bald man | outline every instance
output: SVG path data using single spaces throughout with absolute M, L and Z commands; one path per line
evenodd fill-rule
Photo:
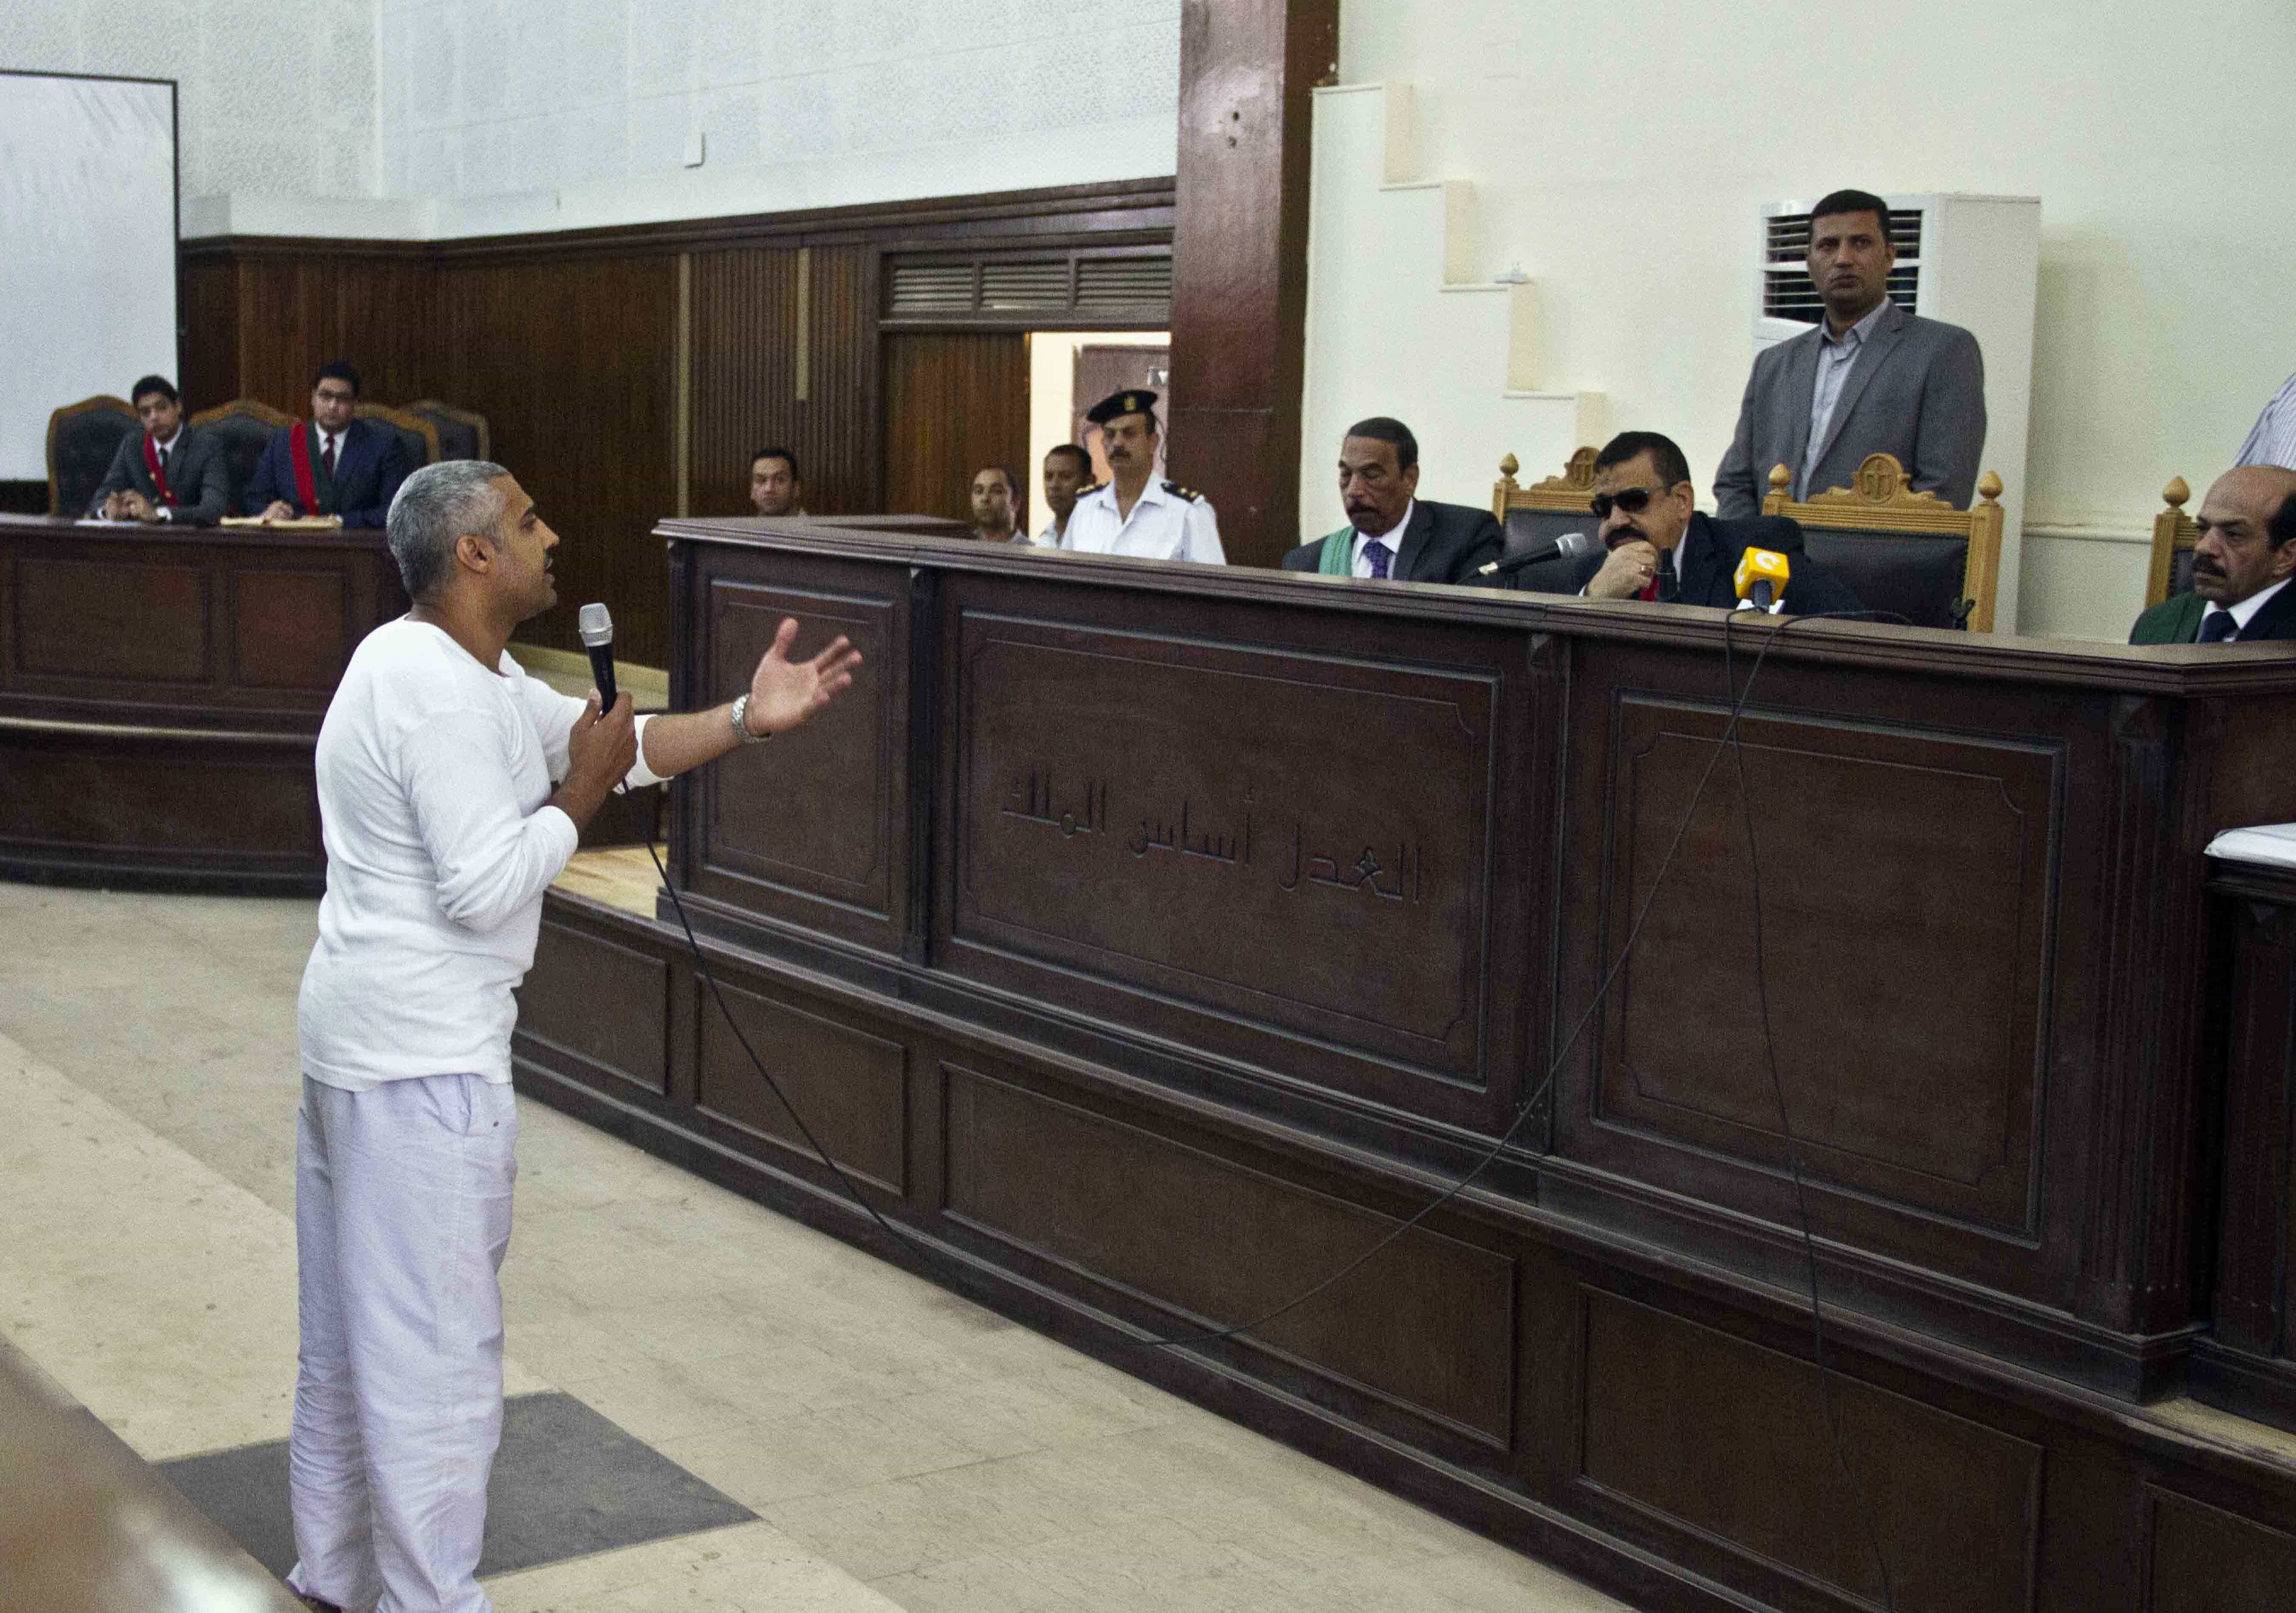
M 2192 592 L 2173 597 L 2141 613 L 2129 636 L 2132 645 L 2239 642 L 2296 639 L 2296 597 L 2286 587 L 2296 567 L 2296 471 L 2268 465 L 2247 465 L 2226 473 L 2211 486 L 2198 514 Z

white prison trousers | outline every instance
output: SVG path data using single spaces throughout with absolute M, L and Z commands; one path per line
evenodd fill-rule
M 392 1081 L 357 1093 L 304 1078 L 296 1163 L 300 1348 L 288 1467 L 298 1562 L 287 1583 L 293 1590 L 352 1609 L 375 1606 L 380 1613 L 487 1613 L 492 1606 L 475 1581 L 485 1519 L 486 1488 L 502 1425 L 503 1320 L 498 1273 L 509 1240 L 517 1121 L 512 1088 L 468 1074 Z

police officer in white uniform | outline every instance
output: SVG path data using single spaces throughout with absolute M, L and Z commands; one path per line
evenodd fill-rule
M 1225 564 L 1213 507 L 1202 496 L 1171 481 L 1157 481 L 1152 475 L 1160 441 L 1154 408 L 1159 394 L 1151 391 L 1125 391 L 1106 398 L 1086 413 L 1086 420 L 1102 428 L 1103 451 L 1111 471 L 1111 480 L 1079 495 L 1060 539 L 1060 547 L 1070 551 Z

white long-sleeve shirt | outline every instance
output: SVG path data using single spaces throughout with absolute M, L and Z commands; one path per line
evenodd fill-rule
M 507 1082 L 516 989 L 533 959 L 543 893 L 575 851 L 578 831 L 566 813 L 544 803 L 570 767 L 569 736 L 584 704 L 526 676 L 507 654 L 491 672 L 439 628 L 404 617 L 374 630 L 355 651 L 324 718 L 316 747 L 317 788 L 328 868 L 317 939 L 302 979 L 298 1016 L 304 1068 L 315 1081 L 358 1091 L 392 1079 L 466 1073 Z M 627 782 L 657 783 L 641 757 Z

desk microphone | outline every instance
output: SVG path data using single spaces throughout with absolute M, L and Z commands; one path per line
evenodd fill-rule
M 1574 531 L 1562 535 L 1551 542 L 1482 565 L 1474 574 L 1480 577 L 1504 576 L 1556 558 L 1575 559 L 1593 552 L 1594 542 L 1586 533 Z
M 590 603 L 580 606 L 578 618 L 578 632 L 587 651 L 595 686 L 601 696 L 601 714 L 612 710 L 617 699 L 612 649 L 613 630 L 609 609 L 603 603 Z
M 1790 576 L 1790 563 L 1785 554 L 1765 549 L 1748 547 L 1734 572 L 1734 581 L 1738 598 L 1737 610 L 1756 610 L 1769 613 L 1781 613 L 1784 608 L 1783 595 Z

